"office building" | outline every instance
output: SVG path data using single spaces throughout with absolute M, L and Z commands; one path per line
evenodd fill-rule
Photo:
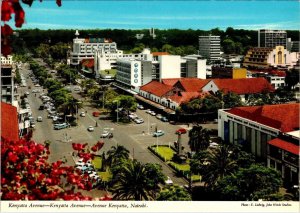
M 258 31 L 258 47 L 274 48 L 277 46 L 284 46 L 284 48 L 287 48 L 287 35 L 286 31 L 282 30 L 272 30 L 262 29 Z
M 1 57 L 1 102 L 12 104 L 14 103 L 14 76 L 12 62 L 12 56 L 7 56 L 7 58 L 2 56 Z
M 221 109 L 218 113 L 218 136 L 222 138 L 225 142 L 241 145 L 244 149 L 253 154 L 259 159 L 263 161 L 267 166 L 272 167 L 279 171 L 285 181 L 295 184 L 299 184 L 299 118 L 299 114 L 300 104 L 296 103 L 291 104 L 267 105 L 262 106 L 240 107 L 229 109 Z
M 221 53 L 220 36 L 216 36 L 211 35 L 207 36 L 199 36 L 199 54 L 211 61 L 221 60 Z

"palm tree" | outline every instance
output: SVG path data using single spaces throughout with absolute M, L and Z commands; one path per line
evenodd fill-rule
M 222 179 L 225 175 L 229 175 L 233 173 L 237 167 L 237 164 L 234 158 L 232 149 L 227 145 L 223 144 L 215 148 L 207 150 L 208 154 L 205 161 L 202 165 L 202 169 L 201 167 L 202 173 L 202 179 L 205 183 L 207 186 L 214 187 L 218 181 Z
M 118 146 L 112 146 L 110 150 L 108 151 L 107 152 L 108 157 L 107 158 L 107 162 L 110 167 L 112 167 L 116 164 L 120 162 L 124 159 L 128 159 L 129 157 L 129 152 L 125 147 L 121 145 L 116 145 Z
M 193 127 L 189 132 L 189 145 L 192 151 L 199 152 L 199 151 L 207 149 L 209 145 L 210 140 L 209 131 L 201 126 L 197 125 L 198 126 L 193 126 Z
M 158 188 L 158 182 L 154 188 L 150 183 L 149 185 L 149 180 L 147 176 L 147 170 L 145 165 L 135 160 L 127 160 L 123 165 L 122 169 L 117 173 L 115 179 L 118 181 L 114 185 L 112 189 L 112 194 L 113 192 L 114 199 L 121 200 L 152 200 L 156 197 L 156 193 Z

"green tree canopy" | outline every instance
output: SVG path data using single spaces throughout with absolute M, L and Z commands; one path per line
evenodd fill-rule
M 166 187 L 161 190 L 158 195 L 157 198 L 158 201 L 190 201 L 192 200 L 191 196 L 186 189 L 177 185 L 171 185 L 173 186 Z
M 279 188 L 282 184 L 281 176 L 280 176 L 279 172 L 271 168 L 259 165 L 253 164 L 248 168 L 240 168 L 236 173 L 228 175 L 218 182 L 218 189 L 220 192 L 222 198 L 227 200 L 244 201 L 256 201 L 260 199 L 267 200 L 275 196 L 273 195 L 278 192 Z

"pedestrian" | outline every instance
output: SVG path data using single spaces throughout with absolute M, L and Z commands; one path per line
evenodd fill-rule
M 94 126 L 98 127 L 98 124 L 96 120 L 96 125 Z

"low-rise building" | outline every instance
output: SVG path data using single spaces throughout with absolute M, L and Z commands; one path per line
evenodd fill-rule
M 213 66 L 212 69 L 212 77 L 213 79 L 220 78 L 238 79 L 241 78 L 247 78 L 247 70 L 245 68 L 241 68 L 225 67 L 219 67 Z
M 283 178 L 293 182 L 297 176 L 298 178 L 296 184 L 298 184 L 299 178 L 299 164 L 295 162 L 299 162 L 299 116 L 300 104 L 282 104 L 278 105 L 266 105 L 262 106 L 240 107 L 229 109 L 221 109 L 218 113 L 218 136 L 222 138 L 225 142 L 242 145 L 244 149 L 253 154 L 267 165 L 275 168 L 281 173 Z M 295 139 L 288 139 L 292 137 Z
M 230 92 L 240 95 L 243 102 L 247 99 L 249 95 L 254 94 L 265 92 L 273 92 L 274 90 L 267 80 L 263 78 L 239 79 L 209 79 L 187 78 L 172 78 L 168 79 L 162 79 L 161 82 L 156 81 L 152 81 L 145 85 L 140 88 L 138 95 L 136 96 L 139 100 L 140 96 L 144 100 L 149 100 L 161 106 L 159 108 L 169 108 L 174 111 L 181 103 L 190 101 L 192 98 L 203 97 L 211 92 L 216 93 L 217 91 Z

